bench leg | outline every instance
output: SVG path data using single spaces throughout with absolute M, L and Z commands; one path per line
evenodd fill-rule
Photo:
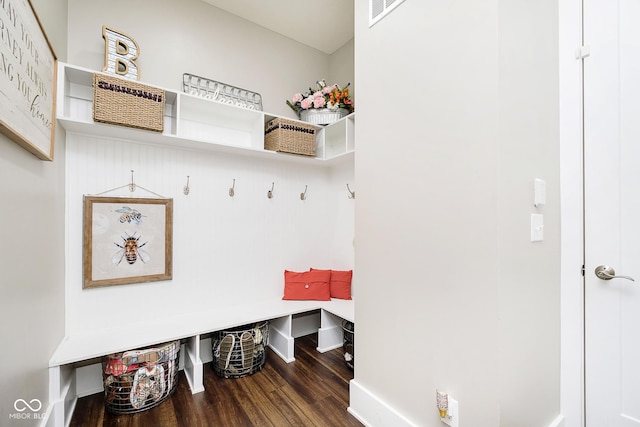
M 321 310 L 321 326 L 318 332 L 318 345 L 317 350 L 320 352 L 326 352 L 343 346 L 343 338 L 342 319 L 335 315 L 324 310 Z
M 292 316 L 288 315 L 277 319 L 271 320 L 269 326 L 269 347 L 280 357 L 288 363 L 295 361 L 294 354 L 294 338 L 291 331 L 292 321 Z
M 197 336 L 190 337 L 185 345 L 184 360 L 184 372 L 193 395 L 204 391 L 203 380 L 203 364 L 200 355 L 200 335 L 195 335 Z
M 56 427 L 65 427 L 70 422 L 75 406 L 77 400 L 75 382 L 75 370 L 70 366 L 65 365 L 63 366 L 53 366 L 49 368 L 49 407 L 47 410 L 47 418 L 46 425 Z

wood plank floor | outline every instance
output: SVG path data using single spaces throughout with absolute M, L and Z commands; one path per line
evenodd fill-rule
M 184 374 L 180 371 L 179 383 L 173 395 L 159 406 L 137 414 L 125 415 L 114 415 L 105 411 L 102 393 L 89 396 L 79 399 L 69 427 L 95 427 L 99 426 L 138 427 L 158 426 L 163 427 L 195 427 L 216 426 L 223 427 L 266 426 L 281 427 L 292 426 L 345 427 L 362 425 L 347 410 L 349 403 L 349 382 L 354 376 L 344 363 L 342 348 L 323 353 L 317 352 L 317 334 L 295 339 L 295 361 L 288 364 L 269 349 L 265 365 L 262 370 L 250 376 L 237 379 L 225 379 L 216 375 L 210 362 L 204 366 L 204 392 L 192 395 Z

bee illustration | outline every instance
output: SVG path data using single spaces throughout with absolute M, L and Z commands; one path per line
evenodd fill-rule
M 120 223 L 132 223 L 141 224 L 143 215 L 138 211 L 127 206 L 123 206 L 122 208 L 114 211 L 122 214 L 119 219 Z
M 139 243 L 141 236 L 136 237 L 136 232 L 131 236 L 127 234 L 126 237 L 121 236 L 124 242 L 121 246 L 119 243 L 114 242 L 115 245 L 120 248 L 113 257 L 112 260 L 113 264 L 118 266 L 125 257 L 129 264 L 134 264 L 139 258 L 143 263 L 147 263 L 151 258 L 149 254 L 146 250 L 142 249 L 148 242 L 140 244 Z

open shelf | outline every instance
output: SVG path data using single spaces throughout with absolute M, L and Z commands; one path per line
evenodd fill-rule
M 264 149 L 264 124 L 279 116 L 226 104 L 189 94 L 165 89 L 164 132 L 156 132 L 116 125 L 100 123 L 93 120 L 93 74 L 97 72 L 60 62 L 58 73 L 57 119 L 67 131 L 104 137 L 111 137 L 136 142 L 190 149 L 221 152 L 242 156 L 259 157 L 270 160 L 301 163 L 322 166 L 334 166 L 353 161 L 355 149 L 355 114 L 350 115 L 329 126 L 317 126 L 317 155 L 313 157 L 274 152 Z

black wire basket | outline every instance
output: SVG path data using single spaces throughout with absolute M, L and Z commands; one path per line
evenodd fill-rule
M 352 370 L 354 369 L 354 360 L 355 356 L 354 351 L 354 334 L 355 326 L 353 322 L 345 321 L 343 323 L 343 351 L 345 362 L 348 368 Z
M 238 378 L 250 375 L 262 369 L 266 359 L 266 349 L 268 342 L 269 324 L 267 320 L 265 322 L 214 332 L 212 337 L 213 359 L 213 368 L 217 375 L 226 378 Z

